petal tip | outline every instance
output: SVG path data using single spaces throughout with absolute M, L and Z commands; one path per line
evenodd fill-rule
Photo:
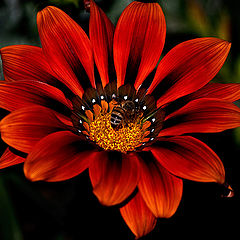
M 41 17 L 45 14 L 50 14 L 57 11 L 62 11 L 60 9 L 54 6 L 48 6 L 44 8 L 37 13 L 37 19 L 38 21 L 39 17 Z
M 225 182 L 225 175 L 223 172 L 221 175 L 220 173 L 218 177 L 216 177 L 216 182 L 220 184 L 224 184 Z
M 217 46 L 221 49 L 226 51 L 225 52 L 226 56 L 227 56 L 230 50 L 232 43 L 226 40 L 222 39 L 216 39 L 220 41 L 217 42 Z
M 223 46 L 229 50 L 230 50 L 232 43 L 226 40 L 222 40 L 222 42 Z
M 35 173 L 28 169 L 28 166 L 27 168 L 25 164 L 24 167 L 24 174 L 27 179 L 33 182 L 41 180 L 42 179 L 38 179 L 37 175 Z

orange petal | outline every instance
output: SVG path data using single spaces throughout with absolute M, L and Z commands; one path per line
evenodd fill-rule
M 156 218 L 148 208 L 142 198 L 140 193 L 137 193 L 137 195 L 127 203 L 124 207 L 120 208 L 120 211 L 123 218 L 128 226 L 134 234 L 136 236 L 136 240 L 137 239 L 141 237 L 144 236 L 153 230 L 156 224 Z
M 145 137 L 149 135 L 150 133 L 150 131 L 145 131 L 143 136 Z
M 101 156 L 93 162 L 89 168 L 89 172 L 91 181 L 93 186 L 93 191 L 101 203 L 108 206 L 118 204 L 125 200 L 134 190 L 136 187 L 138 179 L 138 162 L 135 154 L 123 154 L 116 152 L 111 152 L 109 153 L 105 152 L 101 152 Z
M 24 162 L 25 159 L 19 156 L 14 154 L 8 147 L 0 158 L 0 169 L 1 169 L 14 165 Z
M 109 111 L 111 112 L 116 105 L 118 105 L 118 102 L 117 101 L 113 99 L 110 103 L 109 101 Z
M 225 179 L 225 173 L 223 165 L 221 161 L 217 155 L 205 144 L 199 140 L 189 136 L 179 136 L 170 138 L 166 139 L 163 139 L 159 142 L 149 148 L 155 157 L 168 171 L 177 176 L 187 179 L 195 181 L 206 182 L 213 182 L 224 183 Z
M 181 199 L 182 195 L 182 189 L 183 187 L 182 180 L 172 175 L 156 161 L 149 159 L 144 160 L 146 161 L 141 161 L 141 176 L 138 185 L 139 190 L 144 200 L 148 207 L 155 216 L 155 217 L 168 218 L 172 216 L 176 211 Z
M 141 141 L 145 143 L 149 142 L 150 138 L 145 138 Z
M 26 81 L 20 80 L 22 81 L 8 82 L 0 82 L 0 107 L 5 109 L 11 111 L 24 107 L 35 104 L 44 106 L 52 108 L 57 107 L 60 109 L 64 109 L 64 106 L 58 106 L 62 104 L 66 106 L 71 109 L 71 105 L 67 100 L 62 92 L 58 89 L 52 86 L 42 82 L 29 80 L 30 81 Z
M 96 117 L 97 116 L 101 113 L 101 109 L 102 109 L 98 104 L 94 104 L 93 106 L 93 110 Z
M 45 56 L 42 52 L 42 49 L 38 47 L 25 45 L 15 45 L 11 46 L 5 47 L 0 50 L 2 61 L 3 67 L 4 77 L 6 81 L 30 80 L 35 80 L 50 83 L 56 81 L 55 75 L 52 71 L 47 61 Z
M 175 100 L 183 96 L 191 93 L 199 89 L 212 80 L 221 68 L 225 61 L 229 52 L 231 45 L 229 42 L 215 38 L 198 38 L 181 43 L 175 47 L 163 58 L 159 64 L 153 81 L 148 90 L 148 94 L 153 94 L 159 97 L 157 104 L 158 107 Z M 154 89 L 156 93 L 153 93 Z
M 227 129 L 235 128 L 240 126 L 240 108 L 230 102 L 224 101 L 218 99 L 204 98 L 200 98 L 202 99 L 197 99 L 190 102 L 186 105 L 175 112 L 174 112 L 166 117 L 164 125 L 166 128 L 161 130 L 158 136 L 168 136 L 181 135 L 187 133 L 192 133 L 215 132 L 220 132 Z
M 78 24 L 65 13 L 56 7 L 50 6 L 40 11 L 37 16 L 37 23 L 43 51 L 51 67 L 58 76 L 60 80 L 76 94 L 82 97 L 83 89 L 78 79 L 81 79 L 82 83 L 87 82 L 90 78 L 91 85 L 95 88 L 94 71 L 94 64 L 92 50 L 90 41 L 85 33 Z
M 89 134 L 89 125 L 86 121 L 85 123 L 84 121 L 83 126 L 87 131 Z
M 109 73 L 113 68 L 113 53 L 112 53 L 114 26 L 104 12 L 96 5 L 94 1 L 91 0 L 90 5 L 90 15 L 89 30 L 90 38 L 93 48 L 95 62 L 101 77 L 103 88 L 109 81 Z
M 89 132 L 85 131 L 82 131 L 83 134 L 89 136 Z
M 67 129 L 67 126 L 62 123 L 56 116 L 54 111 L 47 108 L 40 106 L 35 105 L 19 109 L 14 111 L 1 120 L 0 124 L 1 136 L 3 140 L 9 145 L 16 149 L 26 153 L 30 152 L 34 145 L 42 138 L 51 133 L 62 130 Z
M 33 181 L 37 181 L 42 180 L 52 182 L 58 181 L 62 181 L 73 177 L 79 174 L 87 168 L 91 160 L 97 157 L 97 153 L 93 151 L 93 147 L 89 143 L 85 141 L 80 137 L 68 131 L 63 131 L 59 132 L 53 133 L 47 136 L 37 143 L 28 156 L 24 164 L 24 172 L 27 178 Z
M 92 111 L 88 110 L 86 110 L 85 113 L 88 119 L 92 122 L 93 120 L 93 115 Z
M 232 102 L 236 101 L 240 99 L 240 84 L 238 83 L 213 83 L 208 83 L 207 85 L 195 92 L 186 96 L 186 99 L 191 100 L 197 99 L 200 98 L 216 98 Z
M 124 10 L 118 21 L 114 36 L 113 52 L 114 56 L 114 62 L 117 75 L 117 86 L 119 87 L 124 84 L 126 78 L 133 82 L 136 78 L 135 87 L 137 90 L 138 88 L 148 75 L 155 67 L 160 57 L 165 42 L 166 28 L 165 19 L 161 8 L 158 3 L 143 3 L 134 1 Z
M 101 101 L 102 111 L 104 113 L 106 113 L 108 109 L 108 103 L 104 100 Z
M 150 127 L 151 126 L 151 122 L 150 121 L 146 121 L 143 125 L 142 127 L 143 131 Z

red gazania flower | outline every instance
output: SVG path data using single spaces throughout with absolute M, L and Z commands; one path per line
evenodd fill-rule
M 109 206 L 121 203 L 126 199 L 130 199 L 120 210 L 122 217 L 137 238 L 147 234 L 154 228 L 157 218 L 169 218 L 175 213 L 182 196 L 182 178 L 195 181 L 225 183 L 225 173 L 223 165 L 217 154 L 201 141 L 188 135 L 192 133 L 218 132 L 240 126 L 240 109 L 232 103 L 240 97 L 240 88 L 238 84 L 209 83 L 222 67 L 230 49 L 230 43 L 217 38 L 202 38 L 190 40 L 179 44 L 163 57 L 155 70 L 164 45 L 166 29 L 165 18 L 158 3 L 143 3 L 134 1 L 125 9 L 115 27 L 104 13 L 94 2 L 90 0 L 90 15 L 89 38 L 77 23 L 58 8 L 49 6 L 38 13 L 37 22 L 42 48 L 24 45 L 10 46 L 1 49 L 1 54 L 5 80 L 0 83 L 0 107 L 10 112 L 0 122 L 1 138 L 8 146 L 0 160 L 1 168 L 24 162 L 24 172 L 27 178 L 33 181 L 62 181 L 73 177 L 88 169 L 94 193 L 102 204 Z M 25 153 L 27 157 L 23 158 L 20 153 Z

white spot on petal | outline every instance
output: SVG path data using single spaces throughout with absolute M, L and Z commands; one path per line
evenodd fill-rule
M 154 118 L 152 118 L 152 122 L 155 122 L 157 120 Z
M 92 99 L 92 103 L 95 103 L 97 101 L 94 99 Z
M 128 96 L 124 96 L 124 100 L 127 100 Z
M 145 104 L 143 107 L 143 110 L 146 110 L 147 108 L 147 106 Z

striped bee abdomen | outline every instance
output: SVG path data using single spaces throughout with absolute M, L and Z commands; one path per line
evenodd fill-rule
M 118 106 L 117 106 L 115 107 L 114 107 L 112 111 L 111 116 L 110 122 L 112 127 L 115 128 L 121 124 L 124 117 L 124 113 L 125 113 L 123 108 Z

